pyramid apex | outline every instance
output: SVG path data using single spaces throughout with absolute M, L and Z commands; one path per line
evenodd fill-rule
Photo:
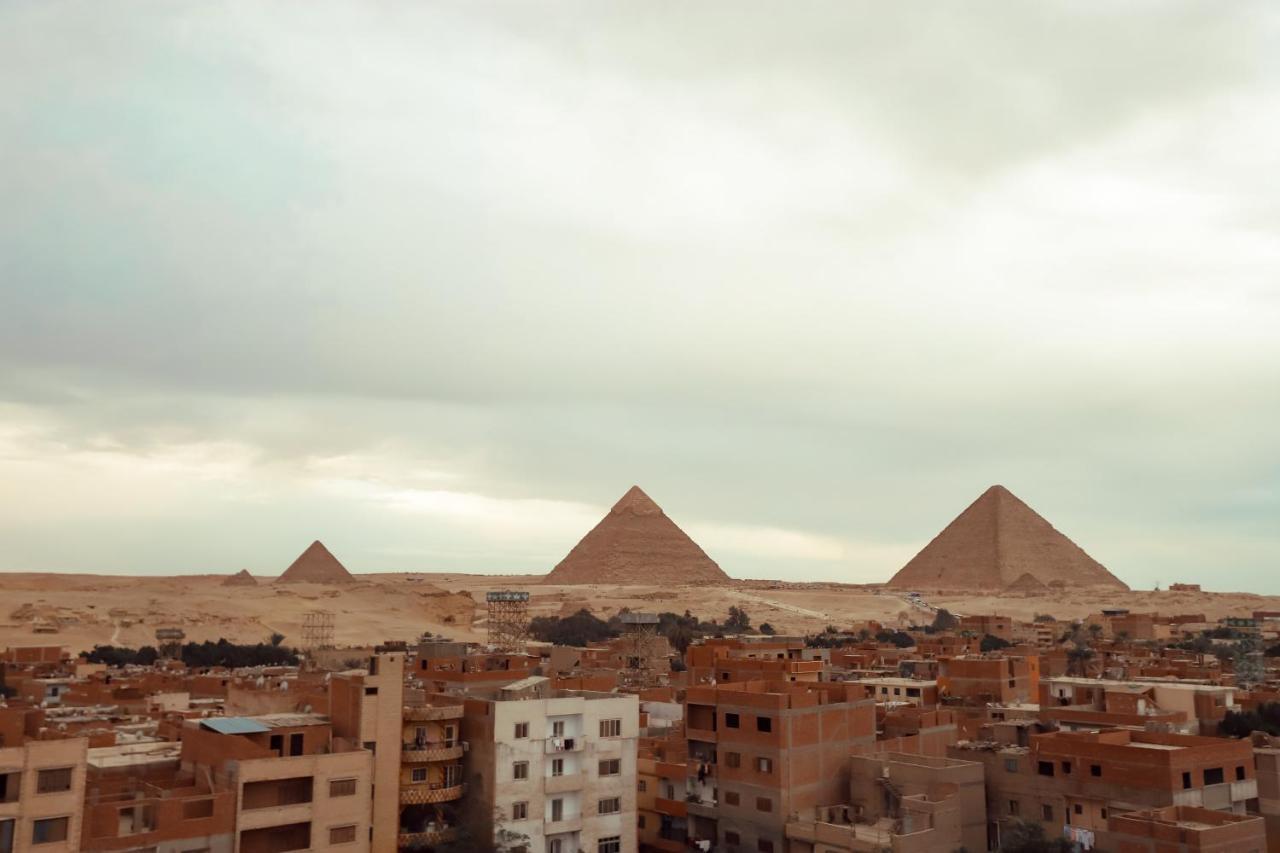
M 619 512 L 629 510 L 635 512 L 661 512 L 660 508 L 638 485 L 634 485 L 613 505 L 612 512 Z

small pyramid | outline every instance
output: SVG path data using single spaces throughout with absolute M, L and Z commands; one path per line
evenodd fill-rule
M 887 582 L 893 588 L 965 589 L 1001 590 L 1029 575 L 1043 584 L 1072 588 L 1095 586 L 1128 591 L 1127 586 L 1003 486 L 996 485 L 989 488 Z
M 226 578 L 221 585 L 225 586 L 257 586 L 258 584 L 255 578 L 246 570 L 243 569 L 235 574 Z
M 291 583 L 304 582 L 324 584 L 342 584 L 354 582 L 354 578 L 347 570 L 321 542 L 317 540 L 310 545 L 288 568 L 276 581 L 276 583 Z
M 637 486 L 633 486 L 546 577 L 543 582 L 554 584 L 655 584 L 726 583 L 730 577 Z
M 1012 583 L 1005 587 L 1005 592 L 1034 594 L 1039 593 L 1047 593 L 1049 590 L 1048 586 L 1029 572 L 1025 572 Z

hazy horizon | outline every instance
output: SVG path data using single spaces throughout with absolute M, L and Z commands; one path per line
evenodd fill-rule
M 638 484 L 734 578 L 884 582 L 992 483 L 1002 483 L 1135 590 L 1186 581 L 1217 590 L 1280 593 L 1280 13 L 1274 4 L 1050 2 L 919 6 L 840 2 L 695 4 L 552 2 L 114 4 L 12 0 L 0 6 L 0 571 L 148 574 L 280 572 L 315 538 L 355 572 L 546 573 L 632 484 Z

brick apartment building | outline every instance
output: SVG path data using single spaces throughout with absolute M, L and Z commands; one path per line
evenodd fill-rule
M 688 839 L 765 852 L 786 850 L 786 824 L 791 813 L 842 800 L 846 793 L 849 754 L 869 748 L 875 737 L 875 705 L 858 685 L 749 682 L 738 685 L 688 688 L 686 696 Z
M 1243 814 L 1249 801 L 1258 797 L 1251 744 L 1243 741 L 1119 729 L 1099 732 L 1059 732 L 1031 735 L 1029 747 L 965 741 L 947 750 L 950 757 L 984 763 L 990 844 L 998 845 L 1002 825 L 1013 819 L 1040 821 L 1050 834 L 1057 835 L 1066 827 L 1097 833 L 1104 829 L 1109 816 L 1116 812 L 1180 805 L 1203 807 Z

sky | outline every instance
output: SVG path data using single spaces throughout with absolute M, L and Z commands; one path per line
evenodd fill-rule
M 882 582 L 990 484 L 1003 483 L 1135 589 L 1181 581 L 1216 589 L 1280 593 L 1280 7 L 1268 2 L 711 2 L 86 2 L 0 0 L 0 570 L 169 574 L 239 570 L 275 574 L 319 537 L 354 571 L 547 572 L 632 484 L 639 484 L 734 577 Z

